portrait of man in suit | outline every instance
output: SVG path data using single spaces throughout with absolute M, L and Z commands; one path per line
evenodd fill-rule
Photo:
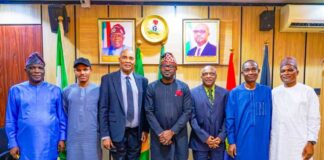
M 226 132 L 225 123 L 225 108 L 228 94 L 227 90 L 215 84 L 217 76 L 216 72 L 216 68 L 208 65 L 201 70 L 201 74 L 202 84 L 196 87 L 191 90 L 192 104 L 192 117 L 190 123 L 192 128 L 189 145 L 193 152 L 193 158 L 196 160 L 223 160 L 224 157 Z
M 123 50 L 119 56 L 120 70 L 104 75 L 101 80 L 99 104 L 99 118 L 100 134 L 103 146 L 105 149 L 109 150 L 114 160 L 125 159 L 138 159 L 140 155 L 141 143 L 147 140 L 149 127 L 145 117 L 144 102 L 145 92 L 148 84 L 148 80 L 142 76 L 134 73 L 135 53 L 130 50 Z
M 193 33 L 193 37 L 196 44 L 196 45 L 187 52 L 187 56 L 216 56 L 217 52 L 217 47 L 209 42 L 210 30 L 208 25 L 204 23 L 198 23 L 194 28 L 192 31 Z

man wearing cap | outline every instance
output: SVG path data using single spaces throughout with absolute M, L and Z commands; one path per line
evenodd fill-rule
M 110 42 L 111 42 L 110 46 L 107 47 L 109 48 L 103 48 L 102 50 L 104 55 L 115 56 L 119 56 L 122 51 L 127 49 L 131 50 L 131 47 L 124 45 L 125 36 L 125 32 L 124 27 L 120 24 L 116 24 L 112 27 L 110 37 Z
M 66 117 L 63 110 L 62 101 L 62 96 L 60 88 L 56 86 L 44 81 L 45 69 L 44 71 L 45 64 L 42 58 L 36 53 L 32 53 L 27 60 L 25 66 L 25 71 L 29 80 L 15 85 L 10 88 L 6 110 L 6 119 L 5 126 L 7 135 L 9 142 L 10 153 L 14 158 L 22 160 L 56 160 L 58 156 L 58 150 L 61 151 L 64 149 L 64 142 L 66 138 Z
M 101 80 L 99 106 L 99 119 L 100 131 L 103 147 L 109 150 L 114 160 L 123 160 L 127 159 L 132 160 L 139 159 L 141 147 L 141 141 L 146 141 L 147 139 L 149 129 L 144 112 L 144 97 L 148 82 L 148 80 L 140 75 L 134 73 L 135 53 L 130 50 L 123 50 L 119 58 L 120 66 L 120 70 L 103 76 Z
M 271 132 L 270 155 L 270 160 L 294 160 L 301 159 L 306 160 L 311 159 L 314 153 L 314 145 L 316 144 L 320 127 L 320 121 L 319 100 L 312 87 L 297 82 L 298 70 L 296 58 L 290 57 L 286 57 L 281 61 L 280 68 L 280 77 L 283 83 L 283 84 L 273 89 L 272 93 L 273 103 L 273 107 L 272 128 Z
M 188 159 L 188 146 L 187 123 L 191 116 L 191 97 L 188 85 L 181 81 L 176 79 L 175 77 L 177 66 L 175 59 L 172 53 L 166 52 L 161 58 L 161 65 L 160 67 L 162 75 L 162 79 L 154 81 L 153 83 L 149 84 L 146 94 L 145 108 L 146 112 L 146 116 L 151 128 L 151 159 L 158 160 L 184 160 Z
M 76 59 L 74 63 L 74 72 L 77 79 L 77 83 L 71 85 L 64 89 L 63 94 L 63 106 L 68 118 L 67 137 L 67 160 L 97 160 L 101 159 L 100 152 L 100 144 L 98 132 L 99 131 L 98 122 L 98 113 L 99 91 L 99 87 L 93 83 L 91 83 L 89 79 L 92 71 L 91 65 L 88 59 L 81 57 Z

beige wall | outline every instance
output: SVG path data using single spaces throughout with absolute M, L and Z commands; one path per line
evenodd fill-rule
M 165 5 L 161 6 L 153 5 L 92 5 L 90 9 L 81 8 L 79 5 L 67 5 L 67 10 L 68 14 L 71 19 L 69 31 L 63 38 L 65 59 L 68 70 L 69 82 L 73 83 L 75 80 L 72 67 L 74 59 L 81 56 L 89 58 L 93 64 L 94 73 L 92 75 L 91 80 L 99 84 L 102 75 L 117 70 L 119 65 L 102 65 L 98 63 L 98 33 L 97 18 L 136 18 L 136 40 L 142 40 L 141 48 L 143 56 L 145 75 L 151 82 L 155 80 L 157 76 L 157 67 L 159 54 L 161 45 L 147 43 L 140 34 L 140 24 L 143 18 L 148 15 L 157 14 L 165 18 L 170 28 L 168 40 L 165 45 L 165 49 L 175 54 L 178 62 L 182 62 L 182 41 L 182 19 L 193 18 L 219 18 L 221 22 L 220 27 L 220 64 L 216 66 L 218 74 L 217 84 L 226 87 L 227 65 L 231 47 L 234 49 L 234 61 L 237 83 L 239 83 L 240 75 L 240 63 L 248 59 L 254 59 L 261 65 L 263 57 L 263 47 L 265 41 L 269 42 L 269 62 L 274 86 L 281 84 L 279 76 L 279 64 L 281 59 L 285 56 L 289 55 L 294 56 L 298 59 L 299 71 L 299 76 L 298 80 L 307 84 L 315 88 L 323 88 L 323 79 L 322 75 L 324 71 L 321 62 L 324 58 L 324 33 L 285 33 L 279 32 L 279 15 L 280 7 L 267 6 L 269 10 L 275 9 L 275 26 L 273 30 L 267 31 L 259 31 L 259 14 L 267 8 L 263 6 L 171 6 Z M 8 15 L 16 15 L 9 17 L 0 17 L 0 20 L 4 20 L 9 24 L 24 20 L 24 24 L 37 24 L 41 23 L 43 28 L 43 52 L 46 63 L 46 80 L 55 84 L 56 33 L 51 33 L 50 29 L 47 5 L 36 5 L 23 5 L 24 9 L 21 9 L 22 5 L 0 5 L 0 15 L 4 15 L 4 11 Z M 178 78 L 188 83 L 191 88 L 201 83 L 199 73 L 203 65 L 185 65 L 179 64 L 177 75 Z M 317 147 L 315 156 L 317 160 L 324 159 L 324 155 L 319 152 L 324 149 L 323 132 L 321 130 L 321 139 Z M 321 98 L 322 104 L 321 114 L 324 118 L 323 103 L 323 98 Z M 26 19 L 22 18 L 23 15 L 33 18 Z M 13 14 L 18 11 L 22 14 Z M 323 131 L 323 123 L 321 128 Z

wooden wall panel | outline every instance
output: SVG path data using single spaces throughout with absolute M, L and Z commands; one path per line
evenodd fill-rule
M 269 64 L 271 67 L 272 63 L 272 58 L 273 34 L 273 30 L 267 31 L 259 31 L 259 16 L 262 12 L 267 10 L 267 8 L 263 6 L 262 7 L 250 6 L 243 7 L 242 28 L 242 58 L 241 56 L 242 63 L 249 59 L 255 60 L 259 65 L 260 70 L 261 69 L 263 61 L 264 55 L 264 43 L 267 42 L 269 43 L 269 48 L 268 52 L 269 56 Z M 275 8 L 271 7 L 268 7 L 269 10 L 273 10 Z M 243 76 L 240 82 L 244 82 Z M 261 73 L 260 72 L 258 81 L 260 81 L 260 77 Z M 272 72 L 271 68 L 269 72 Z
M 321 80 L 321 74 L 320 74 L 322 70 L 321 66 L 324 60 L 324 33 L 308 33 L 307 36 L 307 47 L 306 54 L 307 52 L 306 59 L 306 64 L 305 79 L 305 83 L 310 86 L 316 88 L 320 88 L 322 83 Z M 324 92 L 323 90 L 324 88 L 322 88 L 322 93 Z
M 318 142 L 315 147 L 314 160 L 323 160 L 324 158 L 324 125 L 323 121 L 324 115 L 324 94 L 323 90 L 324 86 L 324 65 L 323 63 L 321 67 L 318 66 L 318 68 L 321 68 L 321 75 L 322 77 L 320 78 L 322 83 L 321 86 L 322 90 L 321 91 L 320 99 L 320 103 L 321 121 L 321 125 L 320 129 Z
M 28 80 L 24 70 L 26 60 L 31 52 L 38 52 L 42 55 L 42 34 L 41 25 L 21 25 L 13 26 L 15 25 L 5 26 L 0 26 L 0 71 L 1 75 L 0 92 L 0 127 L 3 127 L 5 115 L 5 111 L 7 99 L 7 95 L 10 87 L 15 84 Z
M 152 6 L 146 5 L 148 6 L 143 6 L 143 18 L 144 18 L 150 15 L 157 15 L 161 16 L 165 19 L 167 23 L 169 28 L 169 32 L 168 39 L 165 45 L 165 51 L 167 51 L 175 53 L 175 55 L 178 62 L 180 59 L 179 53 L 174 51 L 174 48 L 171 47 L 170 44 L 175 42 L 174 39 L 175 41 L 174 35 L 171 34 L 171 27 L 174 27 L 175 17 L 175 7 L 173 6 Z M 140 33 L 136 35 L 140 35 L 138 39 L 142 40 L 141 50 L 144 56 L 143 57 L 143 63 L 148 64 L 159 64 L 159 60 L 161 45 L 160 43 L 156 44 L 153 44 L 148 42 L 144 40 Z M 140 32 L 140 29 L 137 29 L 138 32 Z
M 238 79 L 240 63 L 240 41 L 241 29 L 240 31 L 241 25 L 241 7 L 237 6 L 211 6 L 210 9 L 210 18 L 216 18 L 220 19 L 220 47 L 219 45 L 220 51 L 220 64 L 226 64 L 226 66 L 217 66 L 218 77 L 217 79 L 218 83 L 219 81 L 221 86 L 226 87 L 228 64 L 230 52 L 230 49 L 233 49 L 234 57 L 234 64 L 236 75 L 236 81 L 238 85 Z
M 275 40 L 274 57 L 273 78 L 273 87 L 275 87 L 281 84 L 280 75 L 280 63 L 283 58 L 287 56 L 292 56 L 296 58 L 297 60 L 299 71 L 298 81 L 302 83 L 303 83 L 304 77 L 303 79 L 304 71 L 305 49 L 305 33 L 293 32 L 279 32 L 279 23 L 280 11 L 280 7 L 276 7 L 275 24 Z
M 80 5 L 76 5 L 76 37 L 77 57 L 83 57 L 88 58 L 91 62 L 92 63 L 98 64 L 99 56 L 99 51 L 98 46 L 99 48 L 98 39 L 98 18 L 107 18 L 108 16 L 108 6 L 102 5 L 91 5 L 91 8 L 83 8 L 82 9 Z
M 41 24 L 41 5 L 39 4 L 0 4 L 0 24 Z
M 57 33 L 52 33 L 51 31 L 48 12 L 48 5 L 43 5 L 42 8 L 42 29 L 43 33 L 47 33 L 43 35 L 43 40 L 44 60 L 47 62 L 54 62 L 52 63 L 48 63 L 46 67 L 46 71 L 45 80 L 51 83 L 56 84 L 56 65 L 57 43 Z M 69 30 L 67 34 L 66 32 L 62 38 L 63 50 L 65 63 L 67 70 L 68 80 L 69 84 L 71 84 L 75 82 L 74 72 L 73 65 L 75 58 L 75 34 L 74 9 L 74 5 L 66 5 L 67 15 L 70 17 Z

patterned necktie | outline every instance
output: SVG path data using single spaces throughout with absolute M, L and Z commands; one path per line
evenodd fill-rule
M 130 82 L 130 78 L 128 75 L 126 78 L 127 94 L 127 120 L 130 122 L 132 122 L 134 118 L 134 108 L 133 93 L 132 88 Z
M 208 97 L 211 104 L 213 105 L 214 101 L 214 99 L 212 93 L 212 89 L 208 89 Z

